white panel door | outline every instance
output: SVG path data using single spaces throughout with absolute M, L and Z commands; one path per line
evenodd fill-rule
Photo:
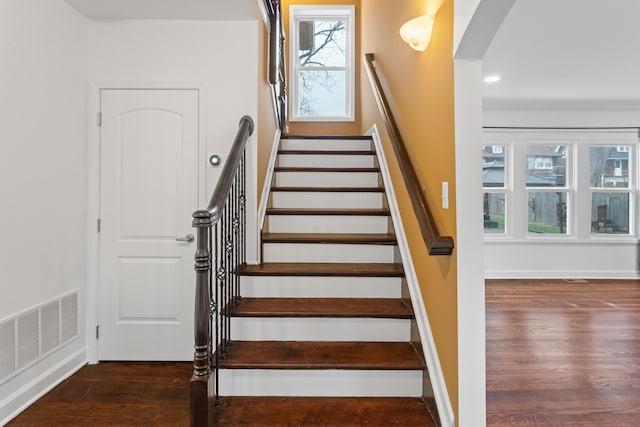
M 99 282 L 99 360 L 190 360 L 193 354 L 193 316 L 195 276 L 193 270 L 194 243 L 184 239 L 193 232 L 190 215 L 197 209 L 198 179 L 198 90 L 153 90 L 101 90 L 102 125 L 101 130 L 101 216 Z

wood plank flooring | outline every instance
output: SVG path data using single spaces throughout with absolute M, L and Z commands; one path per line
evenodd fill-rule
M 131 363 L 107 362 L 85 367 L 57 387 L 9 423 L 8 427 L 36 426 L 41 427 L 66 425 L 72 426 L 189 426 L 189 381 L 193 370 L 192 363 L 187 362 L 177 363 Z
M 516 425 L 539 426 L 549 425 L 560 426 L 628 427 L 640 425 L 640 282 L 591 280 L 586 283 L 568 283 L 561 280 L 491 280 L 486 282 L 487 356 L 487 426 L 512 426 Z
M 558 280 L 489 280 L 486 287 L 487 337 L 487 426 L 541 426 L 628 427 L 640 425 L 640 281 L 614 281 L 590 280 L 586 283 L 568 283 Z M 188 424 L 188 383 L 192 370 L 191 363 L 103 363 L 86 367 L 37 402 L 14 420 L 9 426 L 183 426 Z M 261 403 L 241 398 L 225 403 L 229 409 L 219 413 L 219 425 L 238 425 L 237 421 L 249 406 L 266 412 L 254 412 L 254 425 L 331 425 L 331 416 L 362 410 L 362 425 L 418 425 L 399 417 L 400 412 L 423 414 L 418 400 L 409 408 L 376 420 L 367 418 L 369 401 L 354 400 L 351 408 L 334 409 L 329 401 L 321 405 L 324 411 L 311 407 L 305 416 L 290 411 L 278 416 L 279 405 L 276 401 Z M 374 408 L 393 404 L 389 402 L 375 401 Z M 277 397 L 284 407 L 293 403 Z

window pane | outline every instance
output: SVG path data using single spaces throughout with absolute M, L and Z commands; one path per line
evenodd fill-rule
M 347 115 L 346 71 L 314 71 L 304 70 L 299 73 L 298 85 L 299 89 L 298 100 L 298 111 L 300 116 L 343 116 Z
M 630 198 L 629 193 L 596 192 L 592 194 L 592 224 L 591 226 L 592 234 L 629 234 L 629 204 Z
M 566 220 L 567 208 L 567 192 L 528 192 L 528 230 L 530 234 L 567 234 Z
M 504 192 L 490 193 L 484 192 L 484 232 L 490 234 L 505 234 L 505 199 L 506 193 Z
M 566 186 L 567 160 L 568 147 L 563 145 L 528 145 L 526 148 L 527 157 L 526 180 L 526 187 L 562 187 Z
M 342 67 L 346 66 L 346 20 L 307 20 L 298 22 L 298 33 L 299 46 L 298 55 L 300 65 L 312 67 L 319 66 L 335 66 Z
M 629 188 L 629 146 L 590 146 L 590 184 L 592 188 Z
M 483 187 L 505 187 L 505 147 L 502 145 L 487 145 L 483 147 Z

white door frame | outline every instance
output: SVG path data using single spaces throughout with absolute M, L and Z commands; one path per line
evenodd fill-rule
M 99 276 L 99 234 L 97 230 L 97 222 L 100 211 L 100 128 L 98 124 L 98 115 L 101 105 L 100 91 L 104 89 L 120 89 L 124 90 L 143 89 L 189 89 L 198 91 L 199 125 L 198 156 L 199 160 L 198 183 L 198 205 L 203 207 L 206 197 L 206 169 L 205 164 L 207 143 L 206 139 L 205 82 L 170 82 L 108 81 L 106 82 L 90 82 L 89 89 L 87 135 L 87 212 L 86 223 L 87 236 L 86 249 L 87 254 L 86 277 L 86 295 L 84 296 L 86 304 L 86 334 L 88 360 L 90 364 L 98 363 L 98 340 L 96 336 L 96 329 L 99 319 L 98 282 Z

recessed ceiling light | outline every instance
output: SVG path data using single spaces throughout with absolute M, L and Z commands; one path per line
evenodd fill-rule
M 487 83 L 495 83 L 501 80 L 501 77 L 498 75 L 490 75 L 486 77 L 485 76 L 484 82 Z

